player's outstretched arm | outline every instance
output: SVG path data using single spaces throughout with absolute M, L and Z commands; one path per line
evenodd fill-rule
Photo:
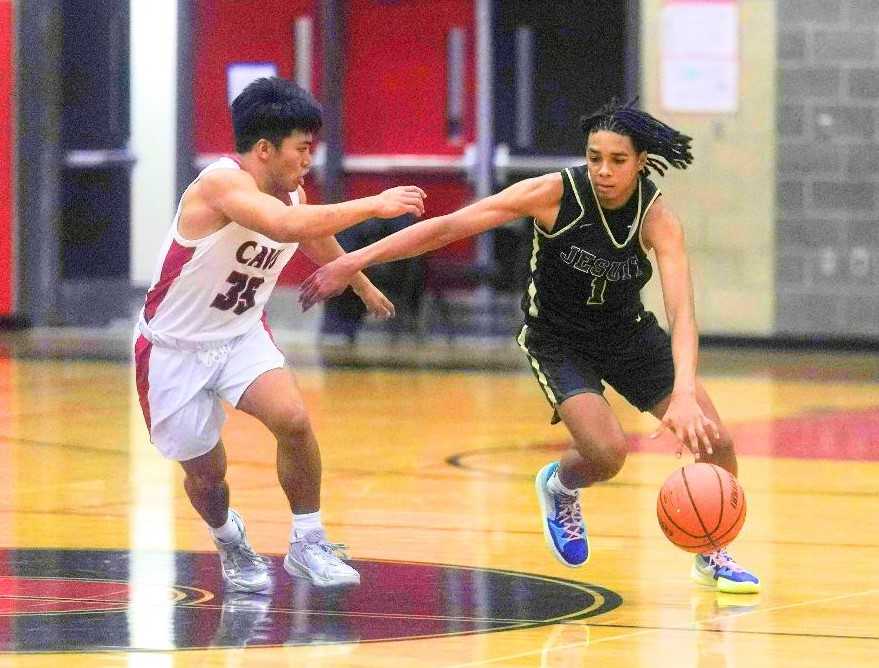
M 423 215 L 425 193 L 416 186 L 401 186 L 389 189 L 377 195 L 334 204 L 289 207 L 277 199 L 260 191 L 251 175 L 239 170 L 216 170 L 201 180 L 205 202 L 229 219 L 279 242 L 296 242 L 330 236 L 370 218 L 390 218 L 406 214 Z
M 372 265 L 420 255 L 466 237 L 486 231 L 521 217 L 532 217 L 542 220 L 554 220 L 562 194 L 562 183 L 560 174 L 551 174 L 521 181 L 496 194 L 478 201 L 452 213 L 419 222 L 361 249 L 348 254 L 320 268 L 303 283 L 299 301 L 305 311 L 316 303 L 342 292 L 356 273 Z
M 689 260 L 685 245 L 683 226 L 678 218 L 661 198 L 649 210 L 644 223 L 643 236 L 646 247 L 655 251 L 666 312 L 669 324 L 675 371 L 675 377 L 671 401 L 656 434 L 666 427 L 699 458 L 701 445 L 707 454 L 712 454 L 711 436 L 719 438 L 718 427 L 703 412 L 696 399 L 696 372 L 698 353 L 698 335 Z

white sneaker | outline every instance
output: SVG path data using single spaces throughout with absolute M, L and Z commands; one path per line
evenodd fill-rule
M 237 512 L 231 509 L 228 513 L 239 529 L 241 537 L 238 541 L 226 542 L 212 536 L 220 557 L 222 576 L 230 590 L 242 592 L 262 592 L 270 586 L 270 580 L 267 560 L 254 552 L 247 540 L 244 522 Z
M 346 546 L 327 542 L 323 529 L 315 529 L 302 536 L 297 536 L 290 546 L 284 561 L 284 569 L 293 577 L 308 577 L 315 586 L 359 585 L 360 581 L 360 574 L 350 566 L 342 561 L 340 557 L 348 558 L 342 550 Z

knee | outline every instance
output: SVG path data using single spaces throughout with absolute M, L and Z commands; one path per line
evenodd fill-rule
M 613 478 L 619 473 L 625 463 L 628 451 L 628 447 L 624 436 L 606 441 L 602 443 L 576 444 L 576 448 L 584 460 L 584 464 L 589 470 L 589 476 L 595 482 L 605 481 Z
M 304 406 L 291 406 L 280 412 L 267 425 L 279 443 L 300 443 L 310 438 L 312 431 L 309 416 Z

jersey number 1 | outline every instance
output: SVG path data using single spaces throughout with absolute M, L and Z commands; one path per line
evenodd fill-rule
M 587 302 L 588 305 L 600 305 L 604 303 L 605 297 L 605 293 L 607 282 L 605 278 L 597 277 L 591 281 L 592 292 Z
M 255 294 L 260 285 L 264 283 L 264 279 L 259 277 L 251 277 L 233 270 L 226 281 L 231 284 L 226 294 L 217 294 L 210 306 L 224 311 L 234 308 L 235 315 L 240 315 L 255 305 Z

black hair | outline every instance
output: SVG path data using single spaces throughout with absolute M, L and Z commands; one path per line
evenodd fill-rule
M 649 175 L 651 168 L 656 170 L 661 177 L 669 166 L 684 170 L 694 160 L 690 148 L 692 138 L 661 122 L 645 111 L 636 108 L 637 98 L 625 103 L 620 103 L 616 97 L 609 102 L 599 109 L 581 118 L 581 127 L 587 139 L 594 132 L 605 130 L 630 137 L 637 152 L 646 151 L 648 155 L 647 162 L 640 172 L 645 176 Z
M 236 97 L 231 106 L 231 113 L 237 152 L 244 153 L 250 150 L 260 139 L 265 138 L 277 147 L 295 130 L 306 132 L 316 132 L 322 127 L 322 108 L 309 92 L 290 81 L 276 77 L 257 79 L 251 83 Z

